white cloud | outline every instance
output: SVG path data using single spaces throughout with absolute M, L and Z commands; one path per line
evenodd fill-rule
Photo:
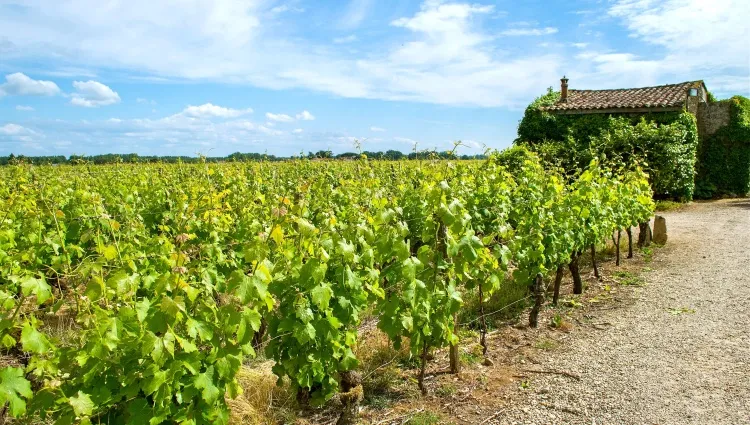
M 265 134 L 272 136 L 278 136 L 284 134 L 284 132 L 282 131 L 266 127 L 267 126 L 257 126 L 258 130 Z
M 646 43 L 661 46 L 664 50 L 664 56 L 656 59 L 659 73 L 664 74 L 672 74 L 679 73 L 683 79 L 705 79 L 709 89 L 727 90 L 724 81 L 743 80 L 746 88 L 750 87 L 750 25 L 750 8 L 745 0 L 725 0 L 710 2 L 702 0 L 618 0 L 609 8 L 609 15 L 620 18 L 634 37 Z M 712 86 L 712 80 L 717 82 L 719 87 Z
M 351 43 L 357 41 L 358 39 L 356 35 L 352 34 L 347 36 L 334 38 L 333 41 L 336 44 L 342 44 Z
M 119 103 L 121 99 L 119 95 L 109 87 L 101 83 L 91 80 L 85 82 L 81 81 L 74 81 L 73 85 L 76 90 L 72 95 L 71 104 L 76 106 L 89 107 L 96 107 L 109 105 Z
M 218 106 L 210 103 L 208 103 L 198 106 L 193 106 L 191 105 L 185 108 L 182 112 L 184 115 L 197 118 L 208 118 L 212 117 L 223 118 L 233 118 L 252 113 L 253 109 L 249 108 L 245 109 L 235 109 Z
M 367 15 L 373 3 L 373 0 L 350 0 L 350 1 L 340 22 L 340 27 L 346 29 L 357 28 Z
M 137 103 L 142 104 L 146 104 L 155 105 L 157 102 L 155 100 L 151 100 L 144 98 L 137 98 L 136 101 Z
M 577 48 L 582 49 L 586 48 L 589 44 L 590 43 L 572 43 L 573 46 Z
M 315 120 L 315 116 L 310 113 L 309 111 L 305 110 L 295 116 L 297 120 L 310 121 Z
M 20 135 L 26 133 L 31 132 L 31 130 L 16 124 L 10 123 L 0 127 L 0 134 L 8 136 L 13 136 Z
M 34 107 L 22 105 L 17 105 L 15 108 L 16 110 L 21 111 L 34 111 L 35 109 Z
M 399 142 L 417 146 L 421 143 L 418 141 L 410 138 L 402 137 L 395 137 L 392 139 L 398 142 Z
M 301 129 L 297 128 L 299 129 L 295 129 L 291 132 L 294 134 L 299 134 L 303 133 L 303 129 Z
M 291 122 L 295 120 L 294 118 L 286 114 L 275 114 L 269 112 L 265 114 L 266 118 L 272 121 L 281 122 Z
M 108 3 L 108 8 L 101 8 L 96 0 L 78 0 L 66 3 L 49 0 L 29 0 L 22 14 L 0 13 L 0 39 L 7 38 L 20 58 L 45 57 L 54 65 L 76 66 L 88 69 L 114 69 L 133 79 L 152 81 L 178 80 L 252 85 L 276 90 L 302 88 L 346 97 L 412 101 L 456 105 L 494 106 L 522 106 L 558 76 L 562 53 L 540 55 L 524 51 L 513 55 L 496 44 L 497 36 L 483 29 L 482 20 L 496 13 L 492 5 L 425 0 L 416 14 L 403 16 L 390 22 L 396 31 L 386 39 L 377 39 L 366 53 L 343 52 L 319 41 L 291 37 L 281 20 L 284 15 L 269 15 L 272 5 L 262 0 L 225 0 L 193 2 L 189 8 L 175 8 L 170 3 L 141 0 Z M 360 25 L 376 2 L 370 0 L 351 0 L 342 14 L 353 25 Z M 126 33 L 109 31 L 115 25 L 139 30 Z
M 543 28 L 513 28 L 502 31 L 500 34 L 506 36 L 538 36 L 549 35 L 557 33 L 559 29 L 552 27 L 547 27 Z
M 59 88 L 53 81 L 34 80 L 21 72 L 5 75 L 6 82 L 0 85 L 0 97 L 7 95 L 26 95 L 53 96 L 61 93 Z
M 300 13 L 304 12 L 306 10 L 303 8 L 301 8 L 287 4 L 283 4 L 272 8 L 270 11 L 273 14 L 279 14 L 287 12 L 291 12 Z
M 387 130 L 385 129 L 380 127 L 372 126 L 371 125 L 370 130 L 373 132 L 384 132 Z

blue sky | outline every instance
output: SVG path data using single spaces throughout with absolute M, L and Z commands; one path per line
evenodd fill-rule
M 465 142 L 459 152 L 470 154 L 511 145 L 524 107 L 566 73 L 572 89 L 635 87 L 702 79 L 718 97 L 750 93 L 750 7 L 745 0 L 482 1 L 297 0 L 0 0 L 0 156 L 12 153 L 31 155 L 120 153 L 197 155 L 224 155 L 238 151 L 287 155 L 328 148 L 336 153 L 354 150 L 355 139 L 367 150 L 447 149 L 456 139 Z

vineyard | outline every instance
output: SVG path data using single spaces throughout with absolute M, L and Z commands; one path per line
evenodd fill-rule
M 594 254 L 598 246 L 652 217 L 654 205 L 647 175 L 638 168 L 611 170 L 594 161 L 574 179 L 544 167 L 532 153 L 512 158 L 496 153 L 481 161 L 300 161 L 262 163 L 41 166 L 18 165 L 0 168 L 0 341 L 4 355 L 0 376 L 0 398 L 7 416 L 65 423 L 228 423 L 228 400 L 242 392 L 236 376 L 247 359 L 262 355 L 274 361 L 273 372 L 313 405 L 322 405 L 337 394 L 342 404 L 340 423 L 353 423 L 361 393 L 356 352 L 362 319 L 371 317 L 396 348 L 406 344 L 419 365 L 416 385 L 425 393 L 424 370 L 433 349 L 450 348 L 450 369 L 458 369 L 459 317 L 468 306 L 467 296 L 479 297 L 477 316 L 481 344 L 487 349 L 484 301 L 498 293 L 523 289 L 533 301 L 529 322 L 532 327 L 546 302 L 546 281 L 554 281 L 553 303 L 557 301 L 563 267 L 573 272 L 575 294 L 584 291 L 577 269 L 580 256 Z

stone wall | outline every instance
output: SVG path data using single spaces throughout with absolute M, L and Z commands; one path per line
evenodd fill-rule
M 729 124 L 730 120 L 730 111 L 731 105 L 727 102 L 715 102 L 713 103 L 700 103 L 696 117 L 697 117 L 698 128 L 701 139 L 712 135 L 721 128 Z

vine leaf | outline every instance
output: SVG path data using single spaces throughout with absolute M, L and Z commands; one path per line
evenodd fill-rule
M 211 404 L 217 399 L 220 394 L 219 390 L 214 383 L 214 366 L 209 366 L 206 371 L 197 375 L 194 381 L 195 388 L 202 390 L 201 393 L 203 398 L 207 403 Z
M 319 309 L 324 311 L 328 309 L 329 303 L 333 295 L 333 292 L 329 286 L 323 284 L 314 288 L 311 292 L 312 301 Z
M 22 292 L 24 296 L 28 296 L 32 294 L 36 296 L 38 305 L 42 304 L 51 297 L 51 288 L 44 279 L 35 278 L 31 276 L 27 276 L 21 280 Z
M 74 411 L 77 416 L 90 416 L 93 412 L 95 405 L 91 399 L 89 395 L 79 390 L 77 395 L 69 398 L 69 403 L 72 407 Z
M 21 343 L 24 351 L 40 354 L 47 352 L 50 347 L 50 345 L 46 337 L 34 327 L 27 322 L 23 327 L 21 337 Z
M 25 379 L 22 369 L 13 367 L 5 367 L 0 372 L 0 404 L 9 403 L 11 416 L 18 417 L 26 412 L 26 403 L 21 397 L 29 399 L 33 395 L 29 381 Z

